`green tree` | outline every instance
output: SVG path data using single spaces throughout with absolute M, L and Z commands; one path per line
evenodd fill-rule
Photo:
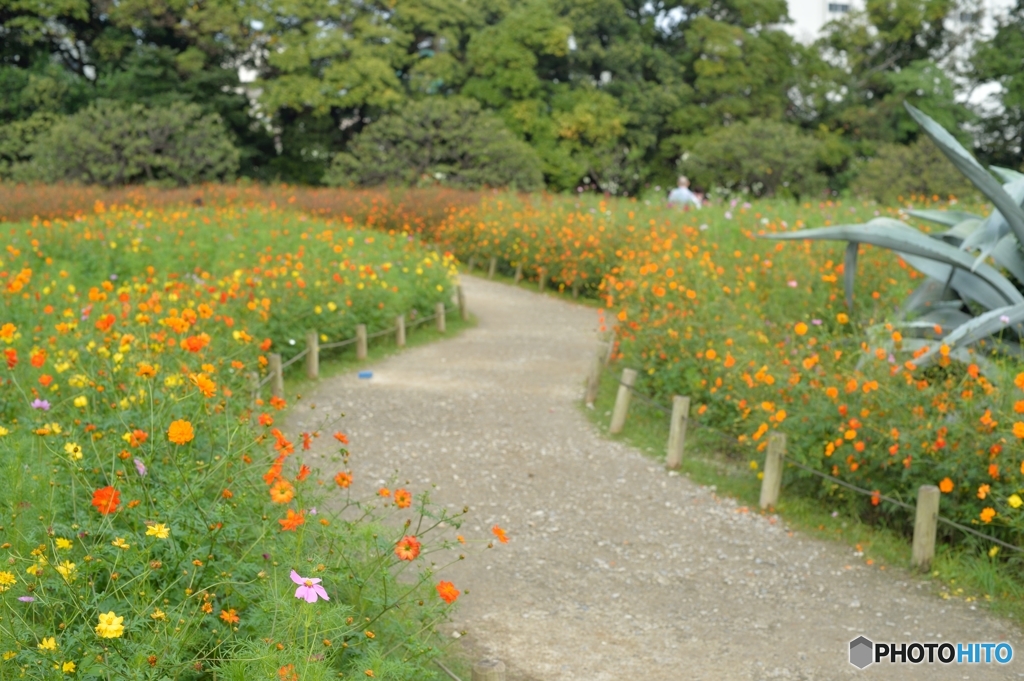
M 992 163 L 1016 169 L 1024 169 L 1024 71 L 1021 67 L 1024 62 L 1024 4 L 1019 2 L 999 25 L 995 34 L 991 39 L 979 43 L 972 59 L 971 79 L 974 85 L 998 84 L 1001 90 L 995 95 L 999 106 L 993 108 L 984 118 L 980 143 L 982 156 Z
M 166 107 L 148 108 L 140 104 L 126 105 L 108 100 L 98 100 L 82 110 L 55 123 L 46 134 L 38 136 L 29 149 L 34 174 L 47 181 L 76 181 L 90 184 L 113 185 L 140 183 L 180 185 L 229 179 L 237 172 L 239 153 L 232 145 L 218 114 L 204 114 L 198 105 L 175 102 Z
M 862 164 L 850 186 L 854 194 L 888 204 L 892 204 L 914 195 L 939 196 L 943 199 L 953 196 L 962 198 L 978 196 L 976 191 L 969 181 L 949 162 L 929 139 L 922 138 L 909 145 L 887 144 L 882 146 L 874 157 Z
M 719 129 L 700 139 L 680 164 L 680 170 L 691 177 L 694 183 L 711 191 L 718 189 L 748 193 L 754 196 L 811 196 L 825 188 L 825 177 L 817 171 L 822 144 L 813 136 L 793 125 L 771 120 L 752 119 Z
M 336 155 L 324 179 L 328 184 L 345 186 L 389 184 L 407 186 L 436 183 L 470 189 L 491 186 L 533 190 L 542 187 L 540 163 L 533 149 L 513 135 L 496 116 L 481 110 L 476 101 L 460 98 L 432 97 L 410 104 L 397 113 L 387 115 L 366 127 L 350 144 L 347 151 Z

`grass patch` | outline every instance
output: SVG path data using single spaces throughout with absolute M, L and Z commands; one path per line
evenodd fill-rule
M 987 555 L 988 546 L 963 540 L 955 546 L 943 543 L 938 544 L 931 572 L 917 577 L 931 583 L 938 597 L 981 603 L 994 613 L 1024 625 L 1024 583 L 1012 573 L 1021 563 L 1000 561 Z M 821 500 L 786 490 L 787 476 L 776 512 L 792 529 L 814 538 L 840 542 L 864 554 L 850 557 L 880 569 L 892 567 L 909 569 L 911 558 L 911 539 L 892 528 L 870 525 L 853 514 L 827 510 Z M 679 472 L 695 482 L 712 488 L 719 494 L 731 497 L 755 510 L 758 506 L 761 484 L 746 455 L 727 434 L 706 427 L 694 427 L 687 430 L 685 453 Z M 636 399 L 631 400 L 628 417 L 623 431 L 615 436 L 608 433 L 610 418 L 618 388 L 617 378 L 607 371 L 603 373 L 595 408 L 582 410 L 607 438 L 627 443 L 653 459 L 664 462 L 669 430 L 669 418 L 665 413 Z M 763 465 L 763 455 L 759 455 L 757 466 Z

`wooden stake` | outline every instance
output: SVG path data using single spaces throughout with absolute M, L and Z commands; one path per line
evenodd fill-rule
M 404 315 L 398 315 L 396 319 L 396 343 L 398 347 L 404 347 L 406 344 L 406 336 L 405 319 Z
M 601 373 L 603 366 L 601 359 L 601 355 L 597 354 L 594 359 L 588 377 L 585 398 L 585 404 L 589 407 L 593 407 L 598 395 L 600 383 Z
M 319 336 L 315 330 L 307 332 L 306 341 L 306 346 L 308 351 L 305 358 L 305 365 L 307 378 L 311 380 L 318 380 L 319 370 Z
M 356 327 L 356 360 L 362 360 L 366 359 L 368 354 L 367 339 L 367 328 L 365 324 L 358 324 Z
M 473 273 L 472 272 L 475 266 L 476 260 L 476 256 L 474 255 L 472 256 L 471 256 L 468 262 L 467 269 L 469 273 Z
M 625 423 L 631 396 L 631 389 L 634 384 L 637 377 L 637 373 L 634 369 L 624 368 L 622 374 L 621 381 L 619 386 L 609 431 L 612 435 L 621 432 Z
M 468 309 L 466 305 L 464 291 L 461 285 L 457 287 L 457 299 L 460 312 L 460 317 L 463 321 L 467 321 L 469 317 Z
M 923 571 L 928 570 L 934 557 L 936 540 L 938 512 L 941 494 L 939 488 L 933 485 L 921 485 L 918 492 L 914 530 L 912 549 L 912 566 Z
M 543 292 L 545 289 L 547 281 L 547 272 L 546 268 L 541 268 L 539 275 L 539 291 Z
M 783 460 L 786 444 L 786 438 L 784 434 L 774 430 L 769 435 L 767 451 L 763 474 L 762 485 L 759 504 L 761 509 L 765 509 L 777 505 L 781 490 L 783 467 Z
M 677 469 L 681 464 L 684 452 L 684 445 L 690 407 L 690 398 L 676 395 L 673 398 L 673 403 L 666 457 L 666 466 L 670 469 Z
M 514 277 L 514 285 L 518 285 L 522 278 L 522 271 L 523 269 L 522 262 L 518 262 L 517 265 Z
M 272 395 L 279 398 L 283 398 L 284 394 L 284 386 L 281 354 L 277 353 L 271 353 L 268 355 L 269 365 L 269 369 L 272 376 L 271 386 L 272 390 Z
M 609 364 L 612 358 L 614 352 L 615 346 L 615 337 L 613 333 L 608 340 L 608 345 L 606 353 L 604 359 L 604 364 L 607 365 Z
M 492 256 L 490 259 L 488 273 L 488 279 L 492 279 L 495 275 L 496 271 L 497 263 L 498 260 L 496 256 Z
M 435 307 L 437 328 L 438 332 L 442 333 L 446 333 L 446 314 L 444 302 L 438 302 Z
M 249 377 L 251 396 L 251 409 L 255 410 L 257 406 L 256 402 L 259 398 L 260 388 L 260 380 L 258 372 L 254 371 L 249 372 Z
M 505 681 L 506 677 L 506 670 L 505 666 L 501 661 L 494 659 L 484 659 L 473 665 L 472 672 L 472 681 Z
M 580 292 L 581 283 L 579 279 L 575 279 L 572 285 L 572 295 L 574 299 L 578 299 Z

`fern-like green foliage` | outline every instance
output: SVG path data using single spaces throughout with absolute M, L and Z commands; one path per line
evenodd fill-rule
M 892 250 L 926 277 L 924 282 L 902 304 L 899 321 L 907 337 L 896 350 L 915 352 L 915 363 L 922 364 L 942 354 L 966 361 L 977 361 L 975 350 L 1024 356 L 1024 257 L 1020 251 L 1024 238 L 1024 174 L 998 167 L 984 168 L 948 131 L 922 112 L 907 103 L 907 111 L 936 146 L 966 179 L 995 205 L 987 217 L 959 211 L 911 210 L 910 215 L 943 225 L 947 230 L 929 235 L 896 219 L 880 217 L 865 224 L 844 225 L 769 235 L 764 238 L 784 240 L 843 240 L 848 242 L 844 271 L 846 303 L 852 309 L 857 256 L 861 242 Z

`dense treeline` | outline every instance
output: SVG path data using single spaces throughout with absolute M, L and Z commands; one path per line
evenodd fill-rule
M 970 54 L 964 58 L 964 33 L 950 29 L 959 10 L 955 0 L 867 0 L 867 11 L 835 23 L 815 45 L 801 45 L 785 33 L 786 0 L 275 0 L 257 3 L 246 0 L 0 0 L 0 179 L 175 184 L 239 176 L 308 184 L 442 183 L 466 187 L 494 184 L 569 190 L 583 187 L 633 195 L 687 171 L 701 187 L 737 188 L 757 194 L 809 194 L 849 188 L 884 199 L 935 157 L 901 107 L 907 99 L 976 144 L 980 157 L 1019 168 L 1024 112 L 1024 10 L 1019 6 L 993 39 L 968 41 Z M 1002 110 L 981 118 L 954 100 L 955 90 L 992 80 L 1002 83 Z M 956 193 L 963 188 L 954 175 L 938 167 L 922 190 Z

